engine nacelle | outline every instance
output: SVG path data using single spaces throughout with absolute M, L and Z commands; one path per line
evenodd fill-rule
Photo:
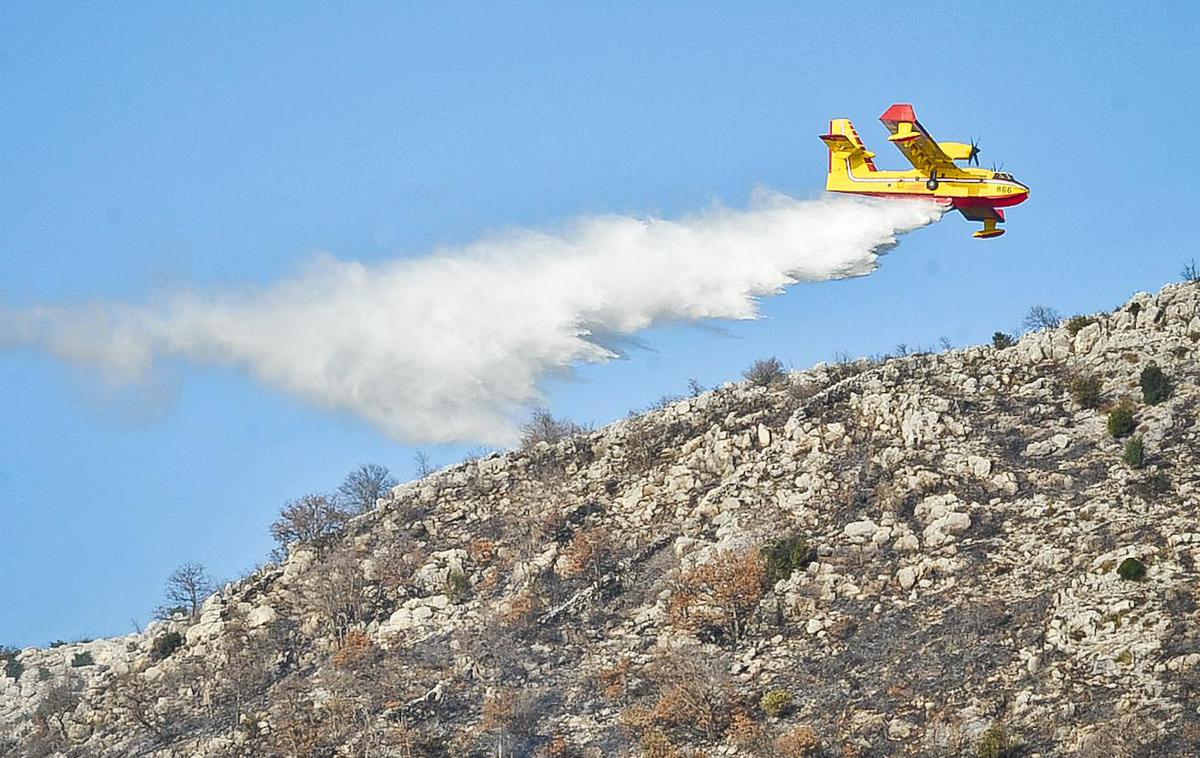
M 942 151 L 952 160 L 958 161 L 961 160 L 967 160 L 971 157 L 972 147 L 969 143 L 951 142 L 939 142 L 938 144 Z

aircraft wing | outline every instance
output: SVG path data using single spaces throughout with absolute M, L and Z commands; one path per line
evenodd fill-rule
M 932 176 L 935 171 L 939 176 L 953 175 L 958 169 L 952 160 L 932 137 L 916 118 L 913 108 L 908 104 L 894 104 L 879 118 L 891 133 L 889 141 L 893 142 L 914 167 L 926 175 Z

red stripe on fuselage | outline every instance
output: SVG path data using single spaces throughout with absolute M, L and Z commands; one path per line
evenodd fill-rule
M 1018 205 L 1028 199 L 1029 192 L 1021 192 L 1023 193 L 998 196 L 984 196 L 944 198 L 951 201 L 955 207 L 985 207 L 998 208 Z
M 885 197 L 901 199 L 927 199 L 944 203 L 948 203 L 955 207 L 975 208 L 980 207 L 997 208 L 1013 206 L 1021 203 L 1028 199 L 1028 193 L 1013 195 L 990 197 L 979 196 L 966 198 L 934 195 L 926 195 L 918 193 L 877 191 L 839 190 L 832 190 L 846 194 L 855 194 L 878 197 Z

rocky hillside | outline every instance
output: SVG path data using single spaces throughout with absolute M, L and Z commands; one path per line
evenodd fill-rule
M 0 755 L 327 756 L 1053 756 L 1196 755 L 1200 748 L 1200 616 L 1197 612 L 1200 486 L 1200 286 L 1172 284 L 1156 295 L 1140 293 L 1118 310 L 1022 337 L 1016 344 L 815 367 L 764 386 L 734 384 L 559 442 L 463 463 L 401 487 L 336 537 L 296 546 L 282 565 L 269 565 L 208 599 L 198 619 L 154 624 L 141 635 L 21 652 L 7 660 L 0 688 Z

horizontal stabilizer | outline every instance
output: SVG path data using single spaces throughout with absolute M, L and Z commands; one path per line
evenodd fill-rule
M 820 139 L 826 143 L 830 148 L 836 151 L 843 150 L 849 150 L 853 149 L 853 143 L 845 134 L 826 134 L 820 136 Z

